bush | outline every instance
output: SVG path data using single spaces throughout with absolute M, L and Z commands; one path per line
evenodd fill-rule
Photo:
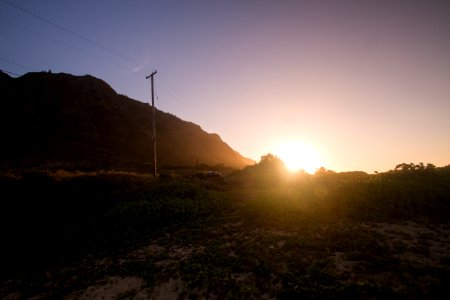
M 227 203 L 223 194 L 217 191 L 208 189 L 198 184 L 180 181 L 174 181 L 160 184 L 144 195 L 141 199 L 133 201 L 124 201 L 111 208 L 105 215 L 105 226 L 110 238 L 115 239 L 114 237 L 127 242 L 131 242 L 144 236 L 157 232 L 165 227 L 200 223 L 216 219 L 223 211 Z
M 94 249 L 112 251 L 142 241 L 147 237 L 169 226 L 180 224 L 199 223 L 213 220 L 221 214 L 226 204 L 225 198 L 221 192 L 207 188 L 197 183 L 175 181 L 159 183 L 148 177 L 125 174 L 92 174 L 81 176 L 55 178 L 44 172 L 29 172 L 16 177 L 0 176 L 2 237 L 4 272 L 21 272 L 26 269 L 38 271 L 42 267 L 75 259 L 81 254 Z

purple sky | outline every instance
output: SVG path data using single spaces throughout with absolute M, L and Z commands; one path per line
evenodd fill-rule
M 319 153 L 324 167 L 338 171 L 363 170 L 368 172 L 388 170 L 403 162 L 432 163 L 441 166 L 450 164 L 450 1 L 383 0 L 305 1 L 205 1 L 185 0 L 181 1 L 65 0 L 0 0 L 0 69 L 23 75 L 30 71 L 50 70 L 78 75 L 90 74 L 106 81 L 119 93 L 144 102 L 150 102 L 150 82 L 144 77 L 156 69 L 155 84 L 158 108 L 200 125 L 205 131 L 218 133 L 231 147 L 248 157 L 258 160 L 261 155 L 274 151 L 281 141 L 294 140 L 310 145 Z M 7 1 L 23 9 L 11 6 Z

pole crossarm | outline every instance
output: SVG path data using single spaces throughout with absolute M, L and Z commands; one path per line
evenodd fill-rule
M 157 73 L 156 69 L 153 73 L 147 76 L 146 75 L 146 79 L 148 79 L 152 77 L 156 74 L 157 74 Z

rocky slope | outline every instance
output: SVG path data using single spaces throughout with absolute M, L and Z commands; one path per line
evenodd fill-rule
M 47 164 L 97 168 L 148 168 L 153 163 L 152 126 L 151 106 L 118 94 L 106 82 L 91 76 L 76 76 L 62 73 L 56 74 L 42 72 L 26 74 L 18 78 L 12 78 L 2 72 L 0 76 L 0 88 L 2 95 L 2 108 L 0 112 L 0 133 L 2 137 L 2 146 L 0 150 L 0 160 L 3 165 L 32 166 Z M 242 156 L 220 139 L 219 135 L 207 133 L 198 125 L 182 120 L 175 116 L 158 110 L 156 114 L 157 120 L 157 142 L 158 164 L 160 168 L 175 167 L 192 167 L 196 165 L 206 165 L 213 166 L 222 165 L 239 169 L 254 162 Z

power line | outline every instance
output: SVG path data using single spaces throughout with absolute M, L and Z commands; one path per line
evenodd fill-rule
M 106 51 L 116 56 L 133 63 L 137 63 L 138 62 L 118 52 L 95 41 L 76 32 L 72 30 L 58 24 L 52 21 L 37 14 L 17 5 L 6 0 L 0 0 L 1 1 L 23 12 L 36 18 L 57 28 L 78 38 L 82 40 Z
M 175 88 L 175 84 L 170 80 L 169 79 L 164 73 L 158 72 L 160 76 L 160 86 L 170 93 L 172 97 L 170 98 L 172 99 L 176 102 L 182 105 L 186 105 L 184 109 L 185 111 L 189 111 L 192 113 L 200 112 L 205 113 L 203 108 L 195 103 L 195 101 L 193 101 L 193 97 L 186 94 L 185 92 L 181 91 L 177 88 Z
M 0 58 L 0 60 L 16 66 L 32 71 L 37 71 L 36 69 L 26 66 L 22 64 L 18 63 L 2 58 Z
M 22 75 L 13 72 L 2 69 L 0 69 L 0 72 L 2 72 L 17 76 L 21 76 Z
M 67 33 L 108 52 L 114 55 L 130 62 L 134 64 L 139 62 L 126 56 L 87 37 L 70 29 L 56 23 L 38 14 L 6 0 L 0 0 L 0 1 L 25 13 L 41 21 L 51 25 Z M 12 22 L 1 19 L 0 20 L 10 25 L 15 26 L 23 30 L 36 35 L 53 42 L 67 47 L 94 58 L 132 72 L 133 70 L 125 66 L 95 55 L 91 53 L 73 46 L 67 43 L 40 33 L 23 26 L 12 23 Z M 174 100 L 180 103 L 185 103 L 186 97 L 190 99 L 173 87 L 173 85 L 168 78 L 163 75 L 163 79 L 166 83 L 166 87 L 174 97 Z M 14 64 L 35 71 L 34 69 L 19 64 L 13 63 Z M 186 108 L 191 109 L 192 104 Z
M 14 26 L 22 30 L 48 40 L 79 52 L 85 55 L 87 55 L 99 60 L 132 72 L 133 70 L 123 65 L 107 59 L 103 57 L 99 56 L 83 50 L 60 40 L 56 39 L 44 34 L 38 32 L 21 25 L 16 24 L 12 22 L 0 18 L 0 22 L 1 21 L 12 26 Z

